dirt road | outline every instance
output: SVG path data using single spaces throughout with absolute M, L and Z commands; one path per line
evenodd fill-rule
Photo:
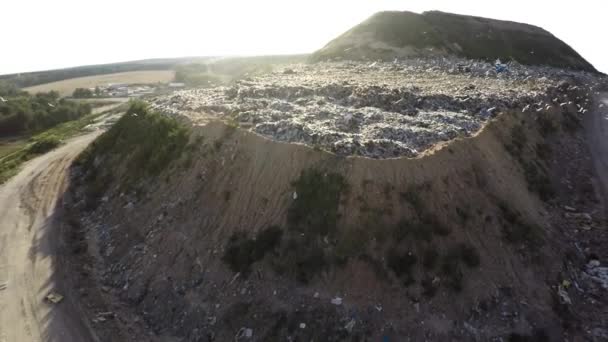
M 608 172 L 606 172 L 608 169 L 608 93 L 602 93 L 594 99 L 597 105 L 603 104 L 603 107 L 595 109 L 591 115 L 586 116 L 585 126 L 587 132 L 589 145 L 593 158 L 597 176 L 599 181 L 600 191 L 604 205 L 608 215 Z
M 72 160 L 102 131 L 97 131 L 73 139 L 59 148 L 28 162 L 20 173 L 0 187 L 0 342 L 43 341 L 90 341 L 95 340 L 81 314 L 77 304 L 64 289 L 61 273 L 61 238 L 57 231 L 57 225 L 53 224 L 56 215 L 54 211 L 57 200 L 65 188 L 68 169 Z M 45 298 L 53 290 L 65 296 L 64 300 L 57 304 L 46 303 Z

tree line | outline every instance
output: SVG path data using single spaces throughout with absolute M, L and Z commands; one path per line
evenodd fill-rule
M 40 93 L 31 95 L 12 86 L 0 83 L 0 137 L 16 135 L 41 131 L 52 127 L 63 122 L 77 119 L 91 112 L 91 106 L 88 104 L 80 103 L 60 98 L 59 93 L 53 91 L 46 93 Z

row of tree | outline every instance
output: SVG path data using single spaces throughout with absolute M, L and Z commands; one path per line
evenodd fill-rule
M 91 105 L 80 103 L 60 98 L 58 92 L 39 93 L 35 95 L 31 95 L 27 93 L 10 86 L 0 84 L 0 137 L 22 134 L 40 131 L 54 126 L 60 123 L 77 119 L 91 112 Z

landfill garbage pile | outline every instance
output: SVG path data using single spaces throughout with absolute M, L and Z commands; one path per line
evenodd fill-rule
M 314 64 L 285 65 L 272 73 L 235 82 L 233 86 L 184 90 L 152 99 L 152 107 L 160 112 L 171 115 L 181 114 L 192 118 L 208 115 L 229 121 L 270 139 L 285 142 L 304 144 L 345 156 L 354 155 L 376 158 L 415 157 L 439 142 L 474 134 L 492 117 L 501 112 L 512 110 L 547 110 L 547 104 L 541 103 L 551 88 L 556 88 L 567 78 L 593 77 L 585 72 L 575 72 L 545 67 L 531 67 L 512 63 L 504 64 L 443 57 L 435 58 L 396 60 L 392 62 L 326 62 Z

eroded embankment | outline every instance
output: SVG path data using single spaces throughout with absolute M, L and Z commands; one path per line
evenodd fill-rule
M 286 338 L 336 340 L 386 337 L 396 341 L 405 338 L 489 339 L 514 333 L 560 336 L 561 328 L 553 306 L 559 305 L 549 284 L 557 278 L 563 258 L 541 199 L 552 198 L 552 186 L 546 161 L 551 150 L 545 137 L 564 133 L 577 125 L 576 102 L 538 113 L 507 112 L 493 119 L 473 137 L 460 138 L 436 147 L 419 157 L 378 160 L 358 157 L 341 157 L 302 145 L 272 141 L 218 121 L 187 128 L 136 107 L 83 155 L 75 169 L 75 209 L 87 212 L 83 221 L 98 252 L 94 275 L 107 289 L 109 298 L 119 298 L 123 309 L 141 318 L 156 335 L 184 337 L 191 341 L 228 340 L 239 334 L 263 341 Z

